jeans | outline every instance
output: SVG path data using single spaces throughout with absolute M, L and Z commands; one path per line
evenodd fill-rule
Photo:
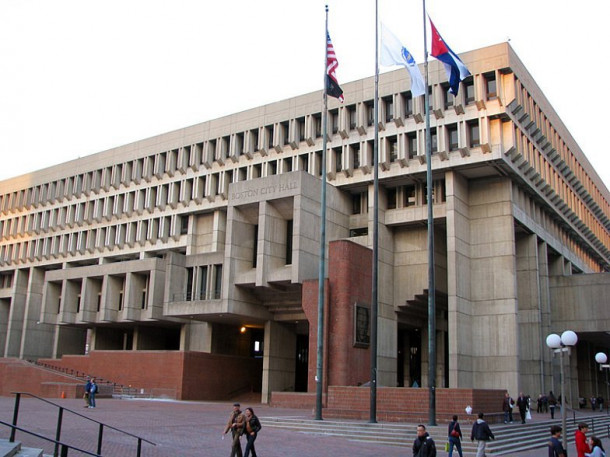
M 452 457 L 453 453 L 454 446 L 455 446 L 460 457 L 464 457 L 463 456 L 460 439 L 455 437 L 449 437 L 449 452 L 447 456 Z
M 92 392 L 90 392 L 89 395 L 89 406 L 92 407 L 96 407 L 95 397 L 96 393 Z
M 248 434 L 247 437 L 247 443 L 246 445 L 244 457 L 249 457 L 251 451 L 252 453 L 252 457 L 257 457 L 257 456 L 254 445 L 254 441 L 256 440 L 257 435 L 256 433 L 253 435 Z

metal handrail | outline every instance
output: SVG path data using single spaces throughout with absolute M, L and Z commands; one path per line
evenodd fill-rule
M 104 427 L 111 429 L 118 432 L 132 437 L 138 439 L 137 453 L 137 457 L 141 457 L 141 449 L 142 441 L 156 446 L 156 443 L 136 435 L 98 421 L 73 410 L 64 407 L 48 400 L 27 392 L 10 392 L 15 395 L 15 404 L 13 418 L 13 426 L 15 426 L 11 432 L 10 442 L 14 442 L 15 436 L 15 429 L 17 425 L 19 406 L 21 395 L 27 395 L 54 406 L 58 408 L 59 411 L 56 432 L 56 441 L 59 442 L 63 417 L 63 411 L 65 410 L 99 425 L 97 454 L 101 455 L 103 431 Z M 58 456 L 58 445 L 56 444 L 54 455 L 56 457 Z
M 40 439 L 54 443 L 56 447 L 61 446 L 61 457 L 68 457 L 68 450 L 71 449 L 89 455 L 97 457 L 102 457 L 102 454 L 96 454 L 62 442 L 44 436 L 5 422 L 0 419 L 0 424 L 4 425 L 12 429 L 11 436 L 14 434 L 13 431 L 18 430 L 21 432 L 34 436 Z M 9 442 L 15 442 L 13 440 Z

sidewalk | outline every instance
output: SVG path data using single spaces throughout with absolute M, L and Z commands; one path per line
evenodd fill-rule
M 142 457 L 229 457 L 231 442 L 228 435 L 222 440 L 222 432 L 232 408 L 231 402 L 220 403 L 137 400 L 99 399 L 97 409 L 83 409 L 83 401 L 75 399 L 58 399 L 54 402 L 105 423 L 155 442 L 157 446 L 142 444 Z M 302 433 L 263 427 L 256 442 L 257 454 L 263 457 L 298 456 L 366 457 L 379 456 L 388 457 L 411 456 L 411 448 L 380 445 L 351 441 L 347 439 Z M 18 424 L 46 436 L 54 436 L 57 419 L 57 409 L 42 402 L 29 398 L 22 398 L 20 407 Z M 61 440 L 87 450 L 95 451 L 97 443 L 98 425 L 76 417 L 65 411 Z M 104 429 L 102 453 L 106 457 L 135 457 L 137 441 L 108 429 Z M 272 408 L 261 404 L 245 405 L 241 408 L 252 406 L 259 417 L 295 417 L 312 418 L 311 410 Z M 11 423 L 13 414 L 14 397 L 0 397 L 0 420 Z M 17 433 L 17 440 L 23 441 L 27 446 L 44 448 L 46 453 L 52 453 L 52 447 L 34 438 Z M 521 457 L 535 457 L 546 456 L 546 449 L 540 449 L 515 455 Z M 415 438 L 415 424 L 405 424 L 405 436 Z M 447 455 L 443 450 L 444 441 L 437 440 L 438 456 Z M 533 421 L 549 420 L 550 416 L 533 414 Z M 9 429 L 1 427 L 0 438 L 9 438 Z M 569 447 L 569 456 L 576 456 L 573 443 Z M 604 438 L 604 446 L 610 447 L 608 439 Z

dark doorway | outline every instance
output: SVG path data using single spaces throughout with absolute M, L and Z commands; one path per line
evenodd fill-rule
M 308 363 L 309 341 L 308 335 L 297 334 L 296 346 L 295 369 L 295 392 L 307 392 L 308 376 Z
M 417 329 L 403 327 L 399 327 L 397 341 L 397 386 L 402 387 L 421 387 L 421 332 Z

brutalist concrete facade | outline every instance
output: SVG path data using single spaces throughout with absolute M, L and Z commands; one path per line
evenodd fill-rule
M 322 95 L 316 92 L 213 120 L 0 182 L 0 355 L 32 359 L 101 350 L 130 351 L 147 350 L 192 351 L 263 358 L 261 377 L 264 401 L 272 391 L 315 391 L 309 372 L 312 326 L 303 309 L 303 282 L 318 279 L 322 153 Z M 436 247 L 438 387 L 501 389 L 534 395 L 554 388 L 558 372 L 544 341 L 547 334 L 571 328 L 581 339 L 570 360 L 572 395 L 592 396 L 601 381 L 591 354 L 610 349 L 610 311 L 604 298 L 610 296 L 610 193 L 509 45 L 505 43 L 461 55 L 474 77 L 463 82 L 458 97 L 449 96 L 444 69 L 436 62 L 430 62 L 433 190 Z M 427 248 L 423 98 L 410 97 L 408 76 L 403 70 L 380 75 L 379 92 L 379 384 L 387 386 L 427 385 Z M 327 241 L 346 240 L 371 248 L 373 228 L 373 77 L 344 84 L 345 104 L 329 101 L 327 165 Z M 361 349 L 362 357 L 369 357 L 366 341 L 348 337 L 342 343 Z M 342 329 L 359 330 L 355 314 Z M 358 303 L 352 313 L 361 313 L 371 303 Z M 328 363 L 333 364 L 333 347 L 328 347 Z

